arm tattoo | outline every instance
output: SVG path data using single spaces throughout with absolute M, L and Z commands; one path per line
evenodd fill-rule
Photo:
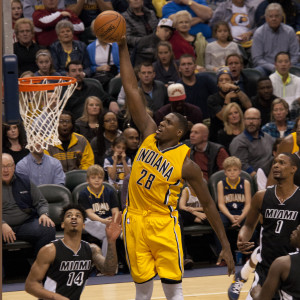
M 108 242 L 108 246 L 107 253 L 106 257 L 104 258 L 101 253 L 97 252 L 93 253 L 93 261 L 97 269 L 101 272 L 106 275 L 114 275 L 116 271 L 117 267 L 118 260 L 117 258 L 116 247 L 115 242 L 111 243 L 112 242 Z

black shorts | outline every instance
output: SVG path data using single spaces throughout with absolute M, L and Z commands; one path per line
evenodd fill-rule
M 262 264 L 258 263 L 255 270 L 255 278 L 253 284 L 251 288 L 252 288 L 258 284 L 259 284 L 262 286 L 266 279 L 268 274 L 269 268 L 266 267 L 261 265 Z M 280 297 L 278 292 L 276 292 L 272 299 L 273 300 L 280 300 Z

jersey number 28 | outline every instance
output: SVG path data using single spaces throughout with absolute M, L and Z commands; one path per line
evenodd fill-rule
M 150 189 L 155 178 L 155 175 L 151 173 L 150 173 L 147 178 L 146 183 L 145 181 L 144 186 L 146 189 Z M 148 172 L 148 171 L 144 169 L 141 171 L 141 175 L 142 175 L 137 182 L 137 184 L 143 186 L 143 183 L 141 181 L 147 176 Z

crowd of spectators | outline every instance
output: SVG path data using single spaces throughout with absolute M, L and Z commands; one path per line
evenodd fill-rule
M 299 42 L 296 34 L 300 27 L 300 5 L 295 1 L 232 0 L 216 1 L 218 6 L 208 6 L 205 0 L 174 0 L 167 2 L 164 6 L 139 0 L 129 0 L 128 5 L 118 5 L 118 1 L 100 0 L 86 1 L 60 0 L 12 0 L 13 49 L 18 59 L 18 75 L 45 76 L 69 76 L 77 79 L 77 87 L 66 103 L 65 110 L 59 118 L 58 132 L 61 145 L 49 146 L 48 151 L 27 151 L 23 124 L 3 125 L 3 152 L 11 155 L 16 165 L 16 172 L 26 176 L 36 185 L 47 183 L 64 184 L 64 172 L 79 169 L 85 170 L 96 163 L 105 169 L 105 179 L 112 183 L 120 192 L 125 188 L 139 143 L 139 133 L 135 128 L 126 109 L 126 97 L 121 87 L 118 99 L 111 94 L 111 83 L 120 80 L 118 43 L 108 44 L 95 37 L 93 31 L 93 21 L 100 12 L 110 9 L 119 10 L 126 20 L 126 36 L 132 62 L 135 67 L 140 89 L 150 113 L 159 125 L 165 115 L 171 112 L 183 114 L 189 122 L 189 132 L 185 137 L 185 143 L 191 147 L 191 157 L 202 169 L 204 178 L 208 181 L 211 175 L 222 169 L 224 160 L 229 156 L 235 156 L 241 160 L 241 169 L 254 177 L 259 167 L 273 156 L 272 149 L 275 138 L 288 138 L 296 144 L 297 140 L 289 135 L 295 131 L 294 123 L 300 112 Z M 9 166 L 11 157 L 6 157 Z

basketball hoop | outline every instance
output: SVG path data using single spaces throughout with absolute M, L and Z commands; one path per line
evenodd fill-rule
M 49 145 L 53 145 L 61 144 L 58 134 L 58 126 L 60 116 L 69 98 L 73 93 L 77 85 L 76 79 L 72 77 L 58 76 L 41 76 L 37 77 L 19 78 L 19 89 L 20 95 L 19 104 L 20 114 L 22 118 L 26 132 L 27 140 L 27 148 L 31 151 L 35 150 L 39 151 L 40 147 L 47 150 Z

